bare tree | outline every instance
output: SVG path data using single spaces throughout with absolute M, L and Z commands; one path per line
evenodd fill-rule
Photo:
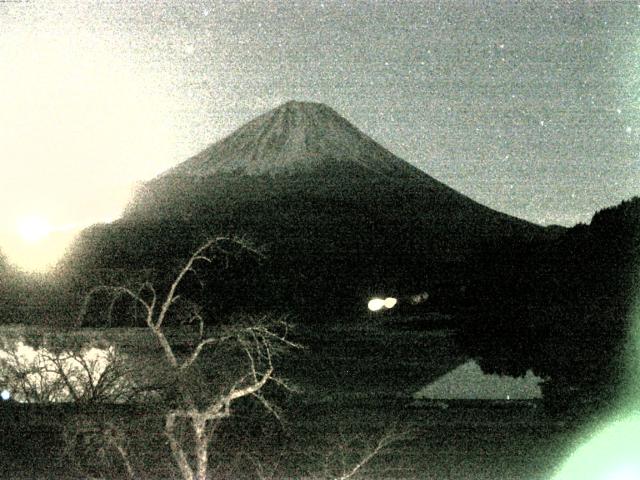
M 232 405 L 240 399 L 250 397 L 257 399 L 271 412 L 277 415 L 275 409 L 260 393 L 270 381 L 287 387 L 275 374 L 274 357 L 284 349 L 300 347 L 287 338 L 289 326 L 284 320 L 265 317 L 254 319 L 248 325 L 219 327 L 214 334 L 207 328 L 200 312 L 187 302 L 183 302 L 179 293 L 180 286 L 189 273 L 197 276 L 196 265 L 211 264 L 215 258 L 227 258 L 230 253 L 227 248 L 230 244 L 260 256 L 258 251 L 242 240 L 219 237 L 208 241 L 195 251 L 180 270 L 162 299 L 151 283 L 145 283 L 137 290 L 121 286 L 99 286 L 92 289 L 87 296 L 79 318 L 81 324 L 88 304 L 94 294 L 105 292 L 112 296 L 109 311 L 111 316 L 115 301 L 122 296 L 129 297 L 142 308 L 146 325 L 160 347 L 164 364 L 158 368 L 169 381 L 164 400 L 154 407 L 164 418 L 164 431 L 174 460 L 183 480 L 206 480 L 209 467 L 209 451 L 213 424 L 232 415 Z M 232 375 L 229 383 L 217 389 L 200 384 L 198 365 L 206 354 L 217 349 L 225 349 L 225 355 L 240 354 L 243 359 Z M 179 303 L 191 312 L 192 325 L 197 325 L 194 339 L 176 341 L 172 336 L 175 332 L 168 327 L 168 319 Z M 130 476 L 133 472 L 124 449 L 111 429 L 110 442 L 124 460 Z M 179 424 L 188 425 L 191 435 L 190 442 L 184 441 L 178 433 Z
M 71 402 L 84 404 L 99 403 L 123 403 L 132 399 L 137 393 L 131 375 L 132 368 L 124 355 L 117 351 L 115 347 L 101 348 L 62 349 L 54 344 L 45 343 L 36 349 L 20 341 L 3 341 L 0 347 L 0 381 L 11 393 L 14 398 L 21 402 L 36 403 Z
M 395 443 L 406 438 L 406 435 L 402 434 L 397 434 L 390 432 L 388 432 L 381 436 L 373 446 L 366 448 L 358 459 L 348 467 L 343 462 L 342 469 L 337 473 L 330 475 L 330 477 L 336 480 L 346 480 L 356 478 L 361 472 L 373 459 L 379 455 L 393 443 Z
M 388 452 L 391 445 L 406 441 L 410 436 L 406 433 L 397 433 L 392 429 L 383 433 L 373 441 L 360 435 L 346 437 L 340 434 L 341 441 L 335 443 L 330 450 L 325 453 L 324 458 L 319 466 L 315 468 L 309 468 L 310 472 L 305 474 L 303 478 L 310 480 L 347 480 L 359 478 L 368 478 L 365 471 L 375 459 Z M 291 477 L 283 471 L 279 471 L 280 463 L 289 456 L 289 452 L 283 451 L 269 459 L 270 463 L 265 463 L 250 455 L 246 455 L 247 460 L 253 464 L 257 478 L 261 480 L 274 480 Z M 410 469 L 395 469 L 393 477 L 384 478 L 399 478 L 398 471 L 402 471 L 401 477 L 410 477 Z M 306 453 L 307 458 L 315 463 L 320 457 L 318 450 Z M 390 471 L 386 468 L 385 475 Z
M 50 364 L 42 355 L 33 354 L 26 356 L 22 353 L 28 348 L 21 343 L 17 345 L 4 343 L 0 349 L 0 382 L 10 391 L 13 398 L 22 402 L 35 403 L 50 403 L 56 401 L 60 401 L 61 397 L 69 395 L 61 377 L 54 374 L 55 366 Z M 30 349 L 29 353 L 36 351 Z
M 188 274 L 198 276 L 197 266 L 212 263 L 218 254 L 225 263 L 231 253 L 229 243 L 260 256 L 258 251 L 241 240 L 220 237 L 208 241 L 195 251 L 179 271 L 164 295 L 159 295 L 151 282 L 144 283 L 137 289 L 121 286 L 96 286 L 86 296 L 78 320 L 81 325 L 92 297 L 102 292 L 109 295 L 108 318 L 115 314 L 114 304 L 122 297 L 129 297 L 144 314 L 146 329 L 157 342 L 161 360 L 146 367 L 142 375 L 120 348 L 94 349 L 85 346 L 75 350 L 52 345 L 30 350 L 27 361 L 16 347 L 0 347 L 0 376 L 13 379 L 14 391 L 26 401 L 39 402 L 69 401 L 82 405 L 144 402 L 144 409 L 160 417 L 173 460 L 183 480 L 205 480 L 211 473 L 209 460 L 214 430 L 223 420 L 232 415 L 232 406 L 242 398 L 254 398 L 279 419 L 277 410 L 262 394 L 268 383 L 289 387 L 275 375 L 274 358 L 288 348 L 302 348 L 288 338 L 289 326 L 286 321 L 265 316 L 245 319 L 244 323 L 211 328 L 206 326 L 201 308 L 180 295 L 180 286 Z M 116 420 L 106 411 L 90 409 L 81 411 L 65 429 L 66 458 L 80 471 L 90 468 L 99 478 L 104 471 L 120 471 L 131 479 L 138 478 L 135 459 L 129 450 L 131 444 Z M 399 435 L 385 434 L 377 443 L 366 446 L 356 455 L 352 445 L 342 445 L 338 451 L 341 455 L 339 463 L 328 458 L 322 473 L 307 477 L 347 480 L 361 475 L 366 466 L 391 443 L 399 439 Z M 279 465 L 265 465 L 253 460 L 258 478 L 275 478 Z M 219 385 L 211 384 L 205 373 L 213 356 L 216 360 L 216 376 L 225 378 Z M 168 317 L 182 319 L 178 328 Z M 90 459 L 98 456 L 97 463 Z

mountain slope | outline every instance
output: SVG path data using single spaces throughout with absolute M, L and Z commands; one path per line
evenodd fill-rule
M 330 108 L 322 104 L 315 103 L 290 101 L 260 116 L 239 129 L 231 135 L 167 172 L 163 176 L 179 175 L 206 176 L 224 172 L 241 171 L 246 174 L 276 174 L 285 171 L 292 172 L 311 169 L 329 161 L 355 164 L 375 175 L 401 176 L 410 177 L 422 174 L 417 169 L 396 157 L 364 134 Z
M 414 217 L 418 221 L 441 216 L 452 228 L 459 221 L 476 226 L 477 233 L 484 235 L 503 234 L 507 231 L 534 231 L 539 229 L 526 222 L 495 211 L 479 204 L 457 192 L 389 152 L 328 107 L 322 104 L 292 101 L 262 115 L 223 139 L 144 185 L 127 211 L 127 218 L 191 217 L 195 214 L 218 214 L 234 210 L 239 204 L 284 199 L 298 203 L 308 197 L 353 204 L 364 209 L 370 206 L 390 208 L 389 215 L 396 217 Z M 398 218 L 399 222 L 408 222 L 411 218 Z

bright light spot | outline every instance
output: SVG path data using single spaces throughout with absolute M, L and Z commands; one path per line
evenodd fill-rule
M 388 309 L 390 309 L 394 307 L 397 303 L 397 299 L 392 297 L 387 297 L 384 301 L 384 307 Z
M 4 391 L 0 392 L 0 398 L 5 401 L 9 400 L 11 397 L 11 393 L 7 390 L 2 390 Z
M 28 216 L 20 219 L 17 226 L 18 232 L 23 240 L 29 243 L 36 243 L 46 237 L 51 233 L 52 229 L 47 220 L 38 216 Z
M 380 298 L 372 298 L 368 303 L 368 309 L 371 311 L 378 311 L 382 309 L 385 305 L 385 300 L 384 300 Z
M 640 442 L 640 414 L 619 420 L 613 422 L 591 436 L 588 441 L 574 452 L 553 480 L 634 480 L 640 478 L 640 456 L 638 456 L 638 446 Z

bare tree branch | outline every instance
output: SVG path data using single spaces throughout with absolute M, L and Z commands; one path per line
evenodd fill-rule
M 252 394 L 252 396 L 258 400 L 270 414 L 272 414 L 278 421 L 282 420 L 280 415 L 279 413 L 274 406 L 270 403 L 261 395 L 257 392 Z
M 218 337 L 220 338 L 211 337 L 200 341 L 189 357 L 182 363 L 179 368 L 184 370 L 192 365 L 198 358 L 205 346 L 220 343 L 230 339 L 229 335 L 224 337 Z
M 116 426 L 111 423 L 108 423 L 104 435 L 107 442 L 109 444 L 117 451 L 126 469 L 128 476 L 131 480 L 135 480 L 136 476 L 133 468 L 129 459 L 129 456 L 123 445 L 121 440 L 122 434 Z
M 61 365 L 60 361 L 59 356 L 55 356 L 51 355 L 51 362 L 56 366 L 55 370 L 44 370 L 44 372 L 50 372 L 55 374 L 59 376 L 65 385 L 68 391 L 72 398 L 75 402 L 79 402 L 81 398 L 79 394 L 76 391 L 76 389 L 66 372 L 64 367 Z
M 150 304 L 144 301 L 141 296 L 127 288 L 122 286 L 112 286 L 101 285 L 92 288 L 86 295 L 80 310 L 78 318 L 78 325 L 81 326 L 86 315 L 89 303 L 95 294 L 102 291 L 110 293 L 114 296 L 127 295 L 131 297 L 135 301 L 140 303 L 144 307 L 148 314 L 152 312 L 154 301 Z M 155 294 L 154 296 L 154 300 L 155 302 Z
M 184 277 L 188 272 L 193 270 L 193 265 L 195 261 L 201 259 L 210 262 L 211 260 L 207 257 L 206 257 L 201 254 L 220 240 L 220 237 L 206 242 L 194 252 L 184 267 L 180 271 L 172 284 L 166 297 L 163 303 L 155 325 L 156 328 L 160 328 L 164 321 L 167 313 L 174 300 L 176 290 L 182 281 Z
M 352 468 L 338 476 L 335 480 L 347 480 L 357 475 L 357 473 L 382 451 L 392 443 L 397 442 L 405 436 L 392 433 L 387 433 L 380 438 L 375 447 L 370 450 L 366 453 L 363 456 Z

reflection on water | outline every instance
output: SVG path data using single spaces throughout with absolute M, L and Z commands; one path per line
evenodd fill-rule
M 114 347 L 104 348 L 85 348 L 78 351 L 66 350 L 51 350 L 43 346 L 37 349 L 20 341 L 6 344 L 0 349 L 0 388 L 4 400 L 11 399 L 18 402 L 37 403 L 81 401 L 115 401 L 130 384 Z
M 519 400 L 538 399 L 542 397 L 540 386 L 542 379 L 536 376 L 529 370 L 524 377 L 517 378 L 492 374 L 485 374 L 474 360 L 470 360 L 444 375 L 414 394 L 414 399 L 450 399 Z

